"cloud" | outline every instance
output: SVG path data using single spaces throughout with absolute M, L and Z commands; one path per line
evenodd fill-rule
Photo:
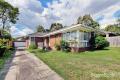
M 22 33 L 22 35 L 27 34 L 28 31 L 34 32 L 36 28 L 36 26 L 40 24 L 44 26 L 45 28 L 49 28 L 51 24 L 52 23 L 57 22 L 61 23 L 66 26 L 70 26 L 72 24 L 76 23 L 77 18 L 80 16 L 87 14 L 91 14 L 94 19 L 98 21 L 102 26 L 105 25 L 106 25 L 112 22 L 113 24 L 115 21 L 116 17 L 113 16 L 114 13 L 120 9 L 120 1 L 118 0 L 85 0 L 53 0 L 49 2 L 46 2 L 47 7 L 41 6 L 44 5 L 41 1 L 37 0 L 5 0 L 7 1 L 13 5 L 19 8 L 20 12 L 19 19 L 20 19 L 17 24 L 18 24 L 22 25 L 20 26 L 13 26 L 17 28 L 18 29 L 14 31 L 20 30 L 19 31 L 19 33 Z M 15 36 L 20 36 L 17 32 L 12 34 Z M 22 29 L 19 28 L 22 26 L 23 26 L 25 27 Z
M 119 2 L 120 2 L 119 0 L 114 1 L 116 0 L 91 0 L 91 2 L 89 6 L 87 7 L 86 11 L 90 12 L 88 13 L 93 13 L 94 14 L 104 10 L 106 10 L 106 8 L 110 7 L 117 4 Z
M 34 32 L 30 29 L 26 27 L 22 29 L 17 28 L 16 26 L 13 26 L 10 28 L 12 36 L 15 37 L 17 36 L 15 35 L 20 36 L 22 36 L 20 35 L 25 36 L 30 33 L 32 33 Z
M 17 25 L 22 25 L 20 26 L 13 25 L 12 29 L 13 27 L 15 29 L 14 33 L 11 33 L 12 35 L 16 37 L 17 36 L 22 36 L 28 34 L 28 32 L 27 34 L 28 29 L 32 31 L 30 33 L 34 31 L 35 31 L 35 27 L 39 24 L 43 24 L 45 20 L 42 16 L 41 18 L 41 15 L 40 15 L 44 9 L 41 5 L 41 3 L 37 0 L 5 0 L 14 6 L 19 8 L 20 13 L 19 18 L 19 22 L 18 20 Z M 20 28 L 24 26 L 24 29 L 20 29 Z M 22 34 L 19 34 L 20 33 Z
M 102 11 L 101 11 L 94 15 L 94 18 L 101 16 L 101 15 L 104 16 L 102 20 L 99 21 L 100 25 L 101 23 L 101 28 L 107 27 L 105 26 L 109 24 L 113 24 L 117 21 L 115 20 L 119 17 L 115 17 L 112 15 L 115 15 L 116 11 L 120 10 L 120 2 L 115 5 L 113 5 L 107 8 Z
M 115 12 L 120 9 L 120 1 L 118 0 L 119 1 L 109 0 L 83 0 L 85 1 L 81 0 L 60 0 L 60 3 L 56 1 L 48 5 L 47 11 L 51 13 L 46 14 L 49 16 L 52 16 L 56 17 L 54 16 L 58 17 L 58 19 L 54 21 L 56 22 L 60 22 L 65 25 L 70 25 L 74 23 L 76 23 L 77 18 L 80 16 L 87 14 L 91 14 L 94 19 L 98 21 L 100 21 L 98 22 L 102 25 L 106 24 L 105 25 L 112 23 L 110 22 L 114 23 L 115 21 L 115 17 L 113 17 L 114 12 Z M 50 21 L 53 19 L 49 19 Z M 50 17 L 52 18 L 54 17 Z

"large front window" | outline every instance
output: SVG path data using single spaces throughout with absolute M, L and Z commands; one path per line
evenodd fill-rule
M 79 36 L 79 47 L 88 47 L 89 45 L 89 37 L 90 33 L 86 32 L 78 32 L 80 33 Z
M 63 40 L 68 42 L 71 41 L 78 39 L 77 38 L 75 30 L 74 32 L 69 32 L 63 33 Z
M 72 32 L 67 32 L 63 34 L 63 40 L 69 42 L 71 47 L 88 47 L 89 45 L 88 46 L 89 42 L 89 35 L 91 35 L 87 32 L 74 31 Z

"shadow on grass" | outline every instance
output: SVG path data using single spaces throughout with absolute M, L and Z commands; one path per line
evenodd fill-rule
M 11 51 L 11 57 L 7 59 L 9 60 L 4 61 L 6 62 L 5 63 L 3 67 L 0 71 L 0 80 L 5 80 L 5 78 L 9 70 L 12 65 L 11 64 L 13 60 L 14 56 L 15 58 L 15 52 L 17 51 L 13 51 L 12 53 Z
M 98 51 L 106 51 L 111 49 L 108 48 L 104 48 L 106 49 L 100 49 L 90 50 L 86 50 L 91 52 Z

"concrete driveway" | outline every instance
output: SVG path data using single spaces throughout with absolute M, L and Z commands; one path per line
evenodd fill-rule
M 30 54 L 26 51 L 17 51 L 16 50 L 15 55 L 13 58 L 12 62 L 10 62 L 5 65 L 7 67 L 3 67 L 6 68 L 2 70 L 1 73 L 0 80 L 62 80 L 64 79 L 60 77 L 57 73 L 50 69 L 47 65 L 37 58 L 32 54 Z

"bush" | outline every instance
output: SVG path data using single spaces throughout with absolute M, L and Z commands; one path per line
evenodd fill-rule
M 31 43 L 29 47 L 29 49 L 37 49 L 37 47 L 35 43 Z
M 7 47 L 7 44 L 6 44 L 8 40 L 4 39 L 0 39 L 0 56 L 1 58 L 4 54 Z
M 57 49 L 58 51 L 61 50 L 61 46 L 57 44 L 55 44 L 56 51 Z
M 61 45 L 61 50 L 66 52 L 70 52 L 71 50 L 70 46 L 69 48 L 69 43 L 64 41 L 61 41 L 60 45 L 61 43 L 60 47 Z
M 0 57 L 2 57 L 4 55 L 6 48 L 0 48 Z
M 104 48 L 109 46 L 109 42 L 103 37 L 101 36 L 97 36 L 95 39 L 95 49 L 104 49 Z
M 8 50 L 15 50 L 15 48 L 9 45 L 7 45 L 6 48 Z

